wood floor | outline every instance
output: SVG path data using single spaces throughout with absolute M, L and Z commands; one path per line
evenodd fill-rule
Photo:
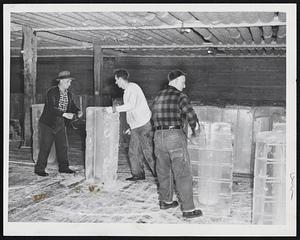
M 74 174 L 59 174 L 55 168 L 46 170 L 50 173 L 48 177 L 39 177 L 33 173 L 34 164 L 31 159 L 31 149 L 21 149 L 10 143 L 9 156 L 8 219 L 9 222 L 59 222 L 82 223 L 175 223 L 224 224 L 251 224 L 252 190 L 252 178 L 234 177 L 232 202 L 230 214 L 224 216 L 219 214 L 211 207 L 200 206 L 203 211 L 203 217 L 191 219 L 183 219 L 181 211 L 179 207 L 174 209 L 160 210 L 158 204 L 157 183 L 148 170 L 146 170 L 146 180 L 135 182 L 124 181 L 126 177 L 130 176 L 130 171 L 127 159 L 126 149 L 121 148 L 119 155 L 118 174 L 117 185 L 110 189 L 104 189 L 99 186 L 93 186 L 85 182 L 84 169 L 84 155 L 81 146 L 80 138 L 76 132 L 70 130 L 69 134 L 70 154 L 70 166 L 77 172 Z

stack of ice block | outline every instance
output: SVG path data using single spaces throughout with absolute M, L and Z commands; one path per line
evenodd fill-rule
M 32 153 L 33 161 L 36 162 L 38 157 L 39 149 L 39 140 L 40 136 L 39 125 L 39 119 L 43 111 L 44 105 L 45 104 L 34 104 L 31 106 L 32 112 L 32 128 L 33 132 L 32 137 Z M 53 143 L 48 157 L 47 166 L 49 168 L 57 168 L 56 152 L 55 148 L 55 144 Z
M 206 212 L 210 209 L 214 210 L 213 214 L 224 215 L 229 215 L 230 213 L 232 194 L 233 155 L 233 149 L 232 145 L 233 141 L 233 136 L 230 123 L 218 122 L 211 123 L 209 122 L 201 122 L 201 131 L 200 136 L 188 143 L 188 149 L 192 167 L 193 177 L 193 182 L 194 200 L 197 207 L 205 208 Z M 190 139 L 190 134 L 188 134 L 188 135 Z
M 276 129 L 273 131 L 267 131 L 259 133 L 256 140 L 255 162 L 253 200 L 253 211 L 252 220 L 254 224 L 285 224 L 285 195 L 286 197 L 285 191 L 286 147 L 286 140 L 285 131 Z
M 110 114 L 105 112 L 103 107 L 88 107 L 86 110 L 86 130 L 87 134 L 86 141 L 86 156 L 85 154 L 86 180 L 89 182 L 97 184 L 101 184 L 105 187 L 112 187 L 116 182 L 117 176 L 118 160 L 119 138 L 119 114 L 117 113 Z

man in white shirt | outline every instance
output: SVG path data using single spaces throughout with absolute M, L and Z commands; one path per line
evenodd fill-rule
M 156 176 L 154 155 L 153 148 L 153 138 L 152 127 L 150 122 L 151 116 L 151 112 L 148 105 L 147 101 L 141 88 L 135 83 L 129 81 L 129 74 L 127 70 L 123 69 L 118 69 L 114 74 L 117 86 L 120 88 L 124 89 L 123 102 L 125 104 L 118 106 L 107 107 L 106 110 L 108 113 L 119 112 L 126 112 L 126 120 L 130 127 L 131 131 L 131 136 L 129 146 L 129 152 L 128 152 L 131 169 L 132 177 L 125 179 L 127 180 L 134 181 L 141 180 L 145 179 L 145 175 L 143 162 L 143 158 L 145 158 L 149 166 L 153 176 Z

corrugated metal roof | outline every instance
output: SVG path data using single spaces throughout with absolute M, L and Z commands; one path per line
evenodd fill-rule
M 101 45 L 104 49 L 110 49 L 109 55 L 134 55 L 179 56 L 183 55 L 192 56 L 205 56 L 209 55 L 218 56 L 234 56 L 261 55 L 266 56 L 285 55 L 286 41 L 286 14 L 282 12 L 16 12 L 11 14 L 11 55 L 19 55 L 22 48 L 22 25 L 32 28 L 38 39 L 38 56 L 67 55 L 92 55 L 93 44 Z

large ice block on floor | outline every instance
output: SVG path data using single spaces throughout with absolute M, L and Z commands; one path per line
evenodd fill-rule
M 188 143 L 188 149 L 191 163 L 193 178 L 193 185 L 194 199 L 196 207 L 204 207 L 205 209 L 212 206 L 217 207 L 217 214 L 223 215 L 227 215 L 230 213 L 232 193 L 233 158 L 233 141 L 234 141 L 232 132 L 231 123 L 217 122 L 201 122 L 202 130 L 198 138 Z M 191 131 L 189 127 L 189 132 L 188 136 L 190 137 Z
M 86 141 L 85 170 L 86 176 L 86 180 L 92 183 L 99 184 L 103 184 L 104 187 L 112 187 L 116 183 L 117 175 L 118 159 L 119 137 L 119 113 L 114 113 L 110 114 L 105 112 L 103 107 L 88 107 L 86 110 L 86 130 L 87 134 Z
M 285 172 L 286 168 L 286 140 L 285 131 L 266 131 L 258 133 L 256 140 L 255 165 L 254 172 L 253 208 L 252 222 L 255 224 L 285 224 L 285 218 L 286 214 L 285 211 L 286 203 L 285 199 L 286 193 L 286 189 L 285 185 L 286 181 L 286 176 Z
M 31 106 L 32 114 L 32 128 L 33 132 L 32 139 L 32 157 L 34 162 L 36 162 L 38 158 L 39 148 L 40 130 L 39 119 L 43 111 L 44 105 L 45 104 L 34 104 Z M 48 158 L 47 164 L 47 168 L 58 168 L 57 165 L 56 154 L 55 145 L 53 142 Z

